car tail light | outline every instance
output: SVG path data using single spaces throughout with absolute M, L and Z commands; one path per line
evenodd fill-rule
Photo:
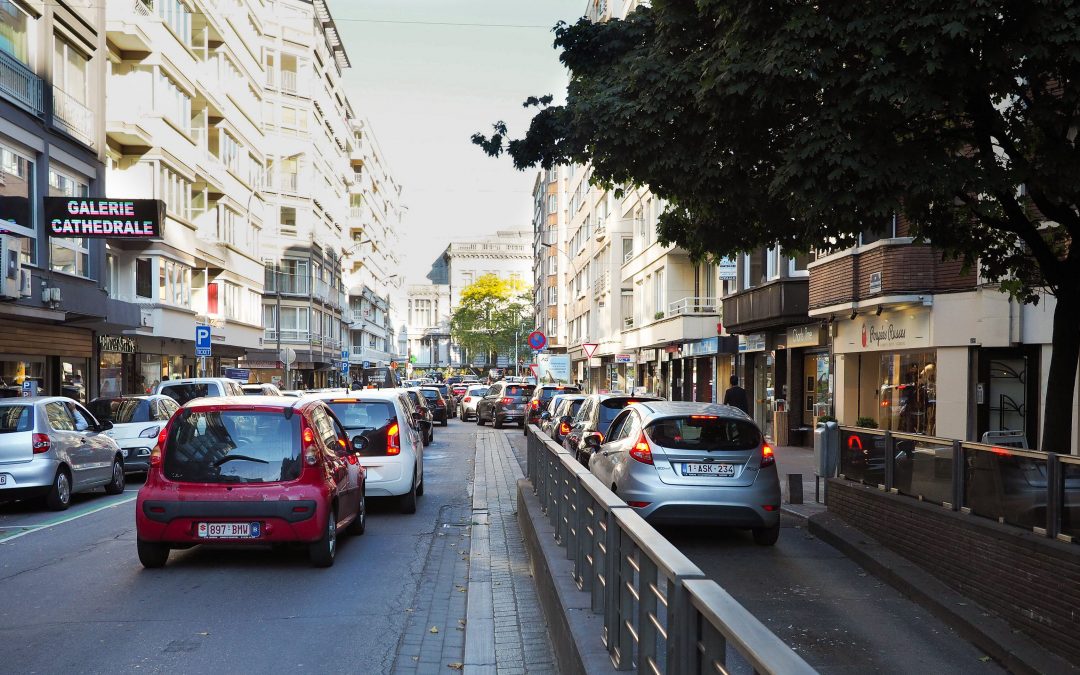
M 560 424 L 559 429 L 559 433 L 564 436 L 570 433 L 570 425 L 564 422 Z
M 772 512 L 778 510 L 778 506 L 776 505 L 771 504 L 762 505 L 763 509 L 768 512 Z
M 531 408 L 534 410 L 540 409 L 539 408 L 540 403 L 538 399 L 532 399 L 530 403 Z
M 387 455 L 397 455 L 401 453 L 400 438 L 400 430 L 398 424 L 393 424 L 388 431 L 387 438 Z
M 157 436 L 155 447 L 152 449 L 149 461 L 149 465 L 152 467 L 156 467 L 161 466 L 163 449 L 167 439 L 169 427 L 167 425 L 162 427 Z
M 436 400 L 434 404 L 438 407 L 444 407 L 446 406 L 445 401 L 441 400 Z
M 637 442 L 629 452 L 630 456 L 637 461 L 646 464 L 653 464 L 653 459 L 650 446 L 643 431 Z
M 766 444 L 764 445 L 762 450 L 763 454 L 760 466 L 763 468 L 775 464 L 775 460 L 774 451 L 772 447 Z
M 463 399 L 465 403 L 466 402 L 470 402 L 472 398 L 473 397 L 467 396 Z
M 51 439 L 47 434 L 35 433 L 32 436 L 33 454 L 40 454 L 48 452 L 51 448 Z
M 315 438 L 313 430 L 308 425 L 305 419 L 303 423 L 302 437 L 304 449 L 304 464 L 311 467 L 316 466 L 318 459 L 317 451 L 314 442 Z
M 509 397 L 505 397 L 501 399 L 501 403 L 504 405 L 509 405 L 513 404 L 514 400 L 513 398 Z
M 649 506 L 652 502 L 634 501 L 628 501 L 627 505 L 634 508 L 644 508 Z

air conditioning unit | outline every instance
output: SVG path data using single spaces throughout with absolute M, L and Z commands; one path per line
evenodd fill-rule
M 19 293 L 20 297 L 30 297 L 32 294 L 32 275 L 30 270 L 24 268 L 19 271 L 20 276 L 19 283 Z
M 21 267 L 19 239 L 13 235 L 5 234 L 0 234 L 0 298 L 9 299 L 16 299 L 20 298 L 21 280 Z

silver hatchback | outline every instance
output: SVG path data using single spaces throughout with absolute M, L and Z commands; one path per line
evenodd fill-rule
M 715 404 L 656 401 L 631 404 L 613 420 L 601 444 L 589 461 L 590 470 L 649 522 L 669 524 L 698 524 L 750 528 L 757 543 L 771 546 L 778 539 L 781 492 L 773 451 L 754 422 L 737 408 Z
M 111 422 L 98 422 L 90 412 L 77 402 L 65 396 L 0 399 L 0 501 L 28 497 L 43 496 L 48 507 L 55 510 L 65 510 L 70 504 L 72 494 L 104 487 L 107 494 L 118 494 L 124 491 L 125 481 L 122 454 L 116 442 L 104 433 L 113 427 Z

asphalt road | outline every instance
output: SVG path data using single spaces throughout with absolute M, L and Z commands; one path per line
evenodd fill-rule
M 109 498 L 101 492 L 79 497 L 69 511 L 60 514 L 44 511 L 36 504 L 0 503 L 0 673 L 174 673 L 329 672 L 388 673 L 441 515 L 452 506 L 469 503 L 474 427 L 451 419 L 449 429 L 436 428 L 434 443 L 426 449 L 426 490 L 415 515 L 401 515 L 394 501 L 371 499 L 366 535 L 342 538 L 334 567 L 313 569 L 302 550 L 196 548 L 173 552 L 164 570 L 144 570 L 135 551 L 134 501 L 137 482 L 124 494 Z
M 807 533 L 797 518 L 784 514 L 779 542 L 771 548 L 754 545 L 750 532 L 717 528 L 661 527 L 661 533 L 821 673 L 1001 673 L 1003 669 L 929 613 L 865 571 L 828 544 Z M 524 471 L 525 443 L 520 429 L 507 432 Z

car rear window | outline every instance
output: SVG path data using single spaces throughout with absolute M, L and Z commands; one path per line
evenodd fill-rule
M 363 436 L 367 441 L 366 446 L 358 452 L 363 456 L 387 455 L 388 434 L 397 423 L 397 417 L 394 405 L 390 401 L 356 400 L 354 401 L 332 401 L 328 404 L 348 434 L 350 440 L 357 435 Z M 405 430 L 398 429 L 399 434 Z
M 263 390 L 261 386 L 254 387 L 241 387 L 245 395 L 263 395 Z
M 100 421 L 109 421 L 115 424 L 138 423 L 151 421 L 150 405 L 148 399 L 124 398 L 118 399 L 103 399 L 92 401 L 89 405 L 90 412 Z
M 169 396 L 175 400 L 181 405 L 183 405 L 192 400 L 210 395 L 210 387 L 208 383 L 182 383 L 164 385 L 161 390 L 162 394 Z
M 600 421 L 601 425 L 608 424 L 617 416 L 618 412 L 631 403 L 647 400 L 656 400 L 654 399 L 646 399 L 625 397 L 614 397 L 600 401 Z
M 0 433 L 10 433 L 31 431 L 33 426 L 32 417 L 32 410 L 30 406 L 22 405 L 0 406 Z
M 571 387 L 556 388 L 542 388 L 539 396 L 540 400 L 548 400 L 553 396 L 557 394 L 573 394 L 580 393 L 580 390 L 576 387 Z
M 507 385 L 504 391 L 504 396 L 530 396 L 533 390 L 532 386 L 522 385 Z
M 708 416 L 690 416 L 678 418 L 660 420 L 647 427 L 649 438 L 659 445 L 670 449 L 713 451 L 718 450 L 751 450 L 760 445 L 762 438 L 759 429 L 749 421 Z
M 488 388 L 481 387 L 479 388 L 472 388 L 466 391 L 468 396 L 479 397 L 486 396 L 489 390 Z
M 422 390 L 422 395 L 426 398 L 432 400 L 436 400 L 441 397 L 441 393 L 437 391 L 429 390 Z
M 189 410 L 178 417 L 172 425 L 164 454 L 163 469 L 165 477 L 172 481 L 214 483 L 256 483 L 294 480 L 300 476 L 301 468 L 298 415 L 287 418 L 279 411 L 223 410 Z

